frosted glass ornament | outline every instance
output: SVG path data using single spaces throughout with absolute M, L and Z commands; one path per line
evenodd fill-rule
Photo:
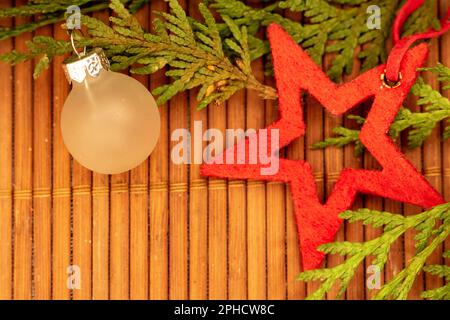
M 101 62 L 97 58 L 105 58 L 99 54 L 92 65 L 87 64 L 84 69 L 75 68 L 70 70 L 71 64 L 66 65 L 66 70 L 73 83 L 73 87 L 64 105 L 61 116 L 61 127 L 63 140 L 69 152 L 80 164 L 93 171 L 105 174 L 115 174 L 127 171 L 139 165 L 148 157 L 156 145 L 160 131 L 160 119 L 157 104 L 147 88 L 138 81 L 124 74 L 109 71 L 106 65 L 94 65 Z M 76 62 L 86 60 L 89 55 Z

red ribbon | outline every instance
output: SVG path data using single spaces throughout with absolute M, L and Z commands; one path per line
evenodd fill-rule
M 387 80 L 394 83 L 399 81 L 399 72 L 402 61 L 406 53 L 413 44 L 418 40 L 434 38 L 439 36 L 450 30 L 450 8 L 445 17 L 441 22 L 441 29 L 437 31 L 432 28 L 425 33 L 413 35 L 400 39 L 401 30 L 407 18 L 425 2 L 425 0 L 408 0 L 406 4 L 400 9 L 394 22 L 392 35 L 395 45 L 388 57 L 386 67 L 386 76 Z

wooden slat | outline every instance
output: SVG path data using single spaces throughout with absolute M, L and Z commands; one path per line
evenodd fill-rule
M 223 300 L 227 298 L 227 264 L 228 260 L 227 255 L 227 207 L 228 203 L 227 186 L 227 179 L 209 179 L 208 184 L 208 277 L 209 299 L 216 300 Z M 208 127 L 214 131 L 219 130 L 223 137 L 226 138 L 227 115 L 226 108 L 226 104 L 213 104 L 209 106 L 208 115 Z M 218 137 L 208 137 L 210 143 L 214 143 Z M 216 156 L 224 150 L 217 150 L 213 156 Z M 225 148 L 225 138 L 222 147 Z
M 93 228 L 92 224 L 93 220 L 92 209 L 92 172 L 80 164 L 75 160 L 73 160 L 72 171 L 72 208 L 73 212 L 72 225 L 72 234 L 73 252 L 72 263 L 79 278 L 78 282 L 73 288 L 73 299 L 78 300 L 87 300 L 92 298 L 92 253 L 93 245 L 92 232 Z
M 402 150 L 408 159 L 414 166 L 420 173 L 422 169 L 422 152 L 421 148 L 412 149 L 408 147 L 407 135 L 404 135 L 404 141 L 402 141 Z M 414 237 L 418 233 L 414 230 L 408 230 L 404 236 L 404 262 L 409 261 L 416 253 Z M 419 274 L 415 281 L 413 286 L 410 291 L 408 298 L 411 299 L 420 299 L 420 295 L 424 288 L 424 274 Z M 421 208 L 405 203 L 403 212 L 405 216 L 414 215 L 419 213 L 422 211 Z M 412 96 L 407 99 L 406 104 L 409 109 L 414 112 L 419 112 L 421 108 L 417 106 L 417 98 Z
M 149 176 L 149 161 L 148 159 L 130 172 L 130 217 L 130 298 L 134 300 L 148 299 L 149 281 L 149 217 L 148 202 L 149 194 L 148 190 Z M 148 5 L 139 11 L 136 16 L 143 28 L 148 30 L 149 15 L 150 11 Z M 148 87 L 149 76 L 134 75 L 133 77 L 141 82 L 144 86 Z
M 111 192 L 110 201 L 110 298 L 113 300 L 125 300 L 130 298 L 130 172 L 111 175 L 111 183 L 110 188 Z
M 34 131 L 33 140 L 34 148 L 33 175 L 34 195 L 33 199 L 34 229 L 34 245 L 33 249 L 34 255 L 33 263 L 34 273 L 34 298 L 40 300 L 47 300 L 51 298 L 51 273 L 52 269 L 51 264 L 51 226 L 52 222 L 51 211 L 52 204 L 51 199 L 52 170 L 51 145 L 51 126 L 52 116 L 51 109 L 52 87 L 52 70 L 47 70 L 35 81 L 34 94 Z M 36 34 L 48 36 L 52 36 L 52 27 L 48 26 L 38 30 Z
M 129 299 L 129 293 L 129 241 L 129 172 L 124 173 L 111 176 L 111 187 L 110 236 L 110 298 L 114 300 L 119 299 Z
M 265 183 L 260 181 L 247 181 L 247 256 L 248 278 L 248 299 L 266 299 L 267 295 L 266 262 L 267 249 L 266 248 L 266 215 L 265 196 L 266 192 Z M 251 128 L 256 130 L 265 127 L 265 117 L 264 102 L 255 91 L 247 90 L 247 118 L 246 123 L 247 129 Z M 252 63 L 252 66 L 256 79 L 261 82 L 264 80 L 263 70 L 264 66 L 260 58 Z
M 29 61 L 15 67 L 15 86 L 14 90 L 15 96 L 14 125 L 14 208 L 13 235 L 14 239 L 13 276 L 13 293 L 15 299 L 30 299 L 32 296 L 32 240 L 33 232 L 32 197 L 33 177 L 32 173 L 33 153 L 33 83 L 31 70 L 33 66 L 33 62 Z M 32 33 L 26 33 L 15 38 L 15 48 L 21 51 L 26 50 L 25 42 L 31 39 Z M 16 18 L 16 24 L 28 22 L 29 18 Z M 16 1 L 16 5 L 22 5 L 27 1 Z
M 438 124 L 434 129 L 423 147 L 423 163 L 424 175 L 431 184 L 438 192 L 442 192 L 442 161 L 441 138 L 441 124 Z M 427 60 L 427 66 L 435 66 L 439 61 L 439 42 L 437 38 L 430 41 L 430 53 Z M 425 272 L 425 290 L 434 289 L 443 285 L 443 279 Z M 442 255 L 443 249 L 443 245 L 439 245 L 427 259 L 427 264 L 442 264 L 443 260 Z M 439 89 L 439 84 L 436 76 L 426 72 L 423 77 L 426 83 L 430 85 L 435 89 Z M 434 11 L 438 14 L 438 4 L 436 0 L 434 4 Z
M 286 198 L 285 189 L 285 183 L 275 182 L 273 183 L 268 183 L 266 187 L 267 225 L 267 298 L 279 300 L 286 298 L 286 232 L 286 205 L 284 199 Z M 277 120 L 279 116 L 278 114 L 277 101 L 268 100 L 266 103 L 266 121 L 267 125 Z M 275 86 L 275 81 L 269 77 L 266 81 L 267 85 Z M 272 132 L 268 132 L 269 138 Z
M 324 178 L 325 182 L 325 197 L 328 198 L 332 191 L 336 182 L 338 179 L 343 168 L 343 158 L 344 154 L 342 148 L 326 148 L 324 151 L 325 174 Z M 324 137 L 329 137 L 334 135 L 333 130 L 335 127 L 342 126 L 343 122 L 342 116 L 335 116 L 325 111 L 324 118 Z M 326 259 L 326 266 L 330 268 L 342 263 L 344 259 L 341 255 L 329 255 Z M 328 69 L 331 65 L 332 60 L 335 58 L 335 54 L 326 54 L 323 68 Z M 344 241 L 345 237 L 345 229 L 342 224 L 341 227 L 338 231 L 335 237 L 335 241 Z M 335 285 L 327 295 L 327 299 L 333 300 L 337 298 L 338 293 L 338 289 Z
M 315 180 L 317 189 L 318 198 L 322 201 L 324 200 L 324 186 L 325 188 L 324 179 L 324 150 L 320 149 L 311 149 L 311 145 L 316 142 L 321 141 L 324 139 L 323 132 L 324 108 L 315 98 L 308 94 L 304 99 L 305 103 L 304 106 L 306 126 L 305 145 L 306 149 L 305 154 L 306 161 L 308 161 L 311 166 Z M 309 295 L 318 289 L 319 285 L 317 282 L 308 282 L 306 286 L 308 295 Z
M 423 145 L 423 173 L 427 179 L 438 192 L 442 192 L 442 161 L 441 138 L 441 126 L 439 123 Z M 427 66 L 435 66 L 439 61 L 439 43 L 438 39 L 431 40 L 429 45 L 430 51 L 427 61 Z M 425 289 L 433 289 L 443 285 L 443 279 L 425 272 Z M 441 244 L 429 257 L 427 260 L 427 264 L 442 264 L 443 260 L 442 258 L 443 248 Z M 425 72 L 423 76 L 426 83 L 430 85 L 435 89 L 439 89 L 439 84 L 436 76 Z M 437 1 L 436 3 L 435 12 L 438 13 Z
M 388 262 L 385 268 L 385 281 L 387 282 L 393 279 L 400 272 L 404 269 L 404 252 L 403 237 L 398 237 L 400 238 L 391 245 L 388 257 Z M 402 207 L 401 203 L 386 199 L 384 206 L 384 210 L 388 212 L 400 214 L 402 211 Z
M 325 151 L 325 173 L 326 171 L 325 180 L 326 196 L 328 197 L 331 193 L 336 182 L 343 168 L 343 150 L 340 148 L 327 148 Z M 325 137 L 333 136 L 332 129 L 342 125 L 342 117 L 336 117 L 326 112 L 324 120 L 324 133 Z M 326 262 L 328 267 L 330 268 L 342 263 L 344 259 L 339 255 L 329 255 Z M 334 241 L 343 241 L 345 236 L 345 229 L 343 224 L 337 233 Z M 338 293 L 337 290 L 332 290 L 327 296 L 328 299 L 335 299 Z
M 14 81 L 12 67 L 5 63 L 0 63 L 0 85 L 2 96 L 0 103 L 0 111 L 1 115 L 0 120 L 0 143 L 2 151 L 0 154 L 0 300 L 7 300 L 12 298 L 12 219 L 12 197 L 13 157 L 13 99 L 13 85 Z M 13 41 L 10 39 L 2 41 L 0 48 L 0 53 L 10 52 L 13 48 Z M 12 19 L 2 19 L 1 24 L 2 27 L 7 27 L 12 25 Z M 11 6 L 11 1 L 5 1 L 0 4 L 0 7 L 7 7 Z
M 364 275 L 364 265 L 360 265 L 357 269 L 353 278 L 348 287 L 347 294 L 347 300 L 359 300 L 364 299 L 365 290 L 360 287 L 364 285 L 365 278 Z M 344 224 L 345 230 L 345 241 L 362 242 L 364 239 L 364 232 L 362 223 L 358 222 L 353 222 Z M 362 159 L 354 156 L 354 145 L 344 147 L 344 167 L 359 168 L 363 168 Z M 360 71 L 360 65 L 358 60 L 354 59 L 353 70 L 351 75 L 344 76 L 344 82 L 350 81 L 358 75 Z M 355 121 L 344 119 L 344 126 L 348 128 L 354 128 L 358 126 Z M 353 205 L 353 208 L 358 208 L 362 207 L 362 198 L 359 196 Z M 355 56 L 359 53 L 356 51 Z M 358 113 L 358 109 L 354 112 Z
M 379 269 L 379 274 L 375 274 L 378 270 L 372 268 L 375 257 L 370 258 L 365 260 L 364 271 L 365 277 L 365 281 L 364 285 L 365 289 L 365 298 L 370 299 L 374 297 L 378 291 L 377 287 L 370 289 L 368 281 L 372 279 L 376 281 L 377 279 L 370 278 L 380 276 L 379 283 L 381 286 L 384 282 L 384 278 L 385 270 L 380 270 Z M 383 199 L 379 197 L 369 196 L 363 196 L 363 206 L 370 209 L 382 211 L 384 206 Z M 368 170 L 381 170 L 381 167 L 376 159 L 366 150 L 363 157 L 364 168 Z M 367 241 L 376 238 L 382 234 L 381 228 L 375 228 L 369 224 L 364 227 L 364 240 Z M 371 106 L 370 103 L 363 104 L 366 106 L 362 113 L 367 115 Z M 387 48 L 389 51 L 392 46 L 389 42 Z M 377 285 L 378 283 L 371 281 L 371 285 Z
M 168 104 L 159 107 L 161 123 L 161 128 L 159 140 L 150 158 L 150 272 L 150 299 L 168 299 L 169 287 L 168 272 L 169 268 L 168 251 L 169 195 L 168 197 L 169 161 L 170 157 L 169 148 L 169 117 Z M 151 75 L 151 90 L 166 83 L 167 79 L 162 71 Z M 152 1 L 151 6 L 151 20 L 156 18 L 155 11 L 165 11 L 167 7 L 164 1 Z
M 64 103 L 69 91 L 69 86 L 61 66 L 64 59 L 63 57 L 56 57 L 53 64 L 54 71 L 53 76 L 53 179 L 53 222 L 52 241 L 53 245 L 52 252 L 53 257 L 52 280 L 52 297 L 55 299 L 70 299 L 70 292 L 67 285 L 68 275 L 67 271 L 71 263 L 71 255 L 70 251 L 71 241 L 71 188 L 71 159 L 64 145 L 60 128 L 60 116 Z M 54 35 L 56 39 L 67 39 L 67 35 L 60 25 L 54 26 Z
M 189 295 L 190 299 L 207 299 L 208 295 L 208 201 L 207 180 L 200 175 L 200 165 L 194 163 L 190 165 L 189 176 L 190 181 L 189 192 L 189 275 Z M 197 150 L 194 141 L 196 133 L 199 135 L 200 142 L 205 130 L 207 130 L 207 110 L 197 111 L 196 89 L 190 95 L 190 109 L 191 115 L 190 119 L 191 145 L 191 161 L 194 161 L 195 153 L 202 159 L 202 149 Z M 201 130 L 199 126 L 198 133 L 195 128 L 195 124 L 198 120 L 201 124 Z
M 423 163 L 422 148 L 408 148 L 408 134 L 403 134 L 401 143 L 402 151 L 410 162 L 411 162 L 418 171 L 421 172 L 423 167 Z M 404 243 L 404 257 L 403 259 L 404 263 L 408 262 L 416 253 L 414 236 L 418 233 L 414 230 L 409 230 L 403 235 Z M 424 288 L 424 274 L 420 273 L 417 277 L 407 298 L 416 300 L 421 299 L 420 295 Z M 413 112 L 420 112 L 421 108 L 417 104 L 418 99 L 414 96 L 410 95 L 405 102 L 406 106 Z M 423 211 L 419 207 L 408 204 L 404 204 L 403 209 L 403 214 L 406 216 L 418 214 Z
M 92 242 L 92 298 L 100 300 L 109 298 L 109 263 L 110 213 L 110 176 L 93 172 L 92 178 Z M 93 13 L 94 17 L 108 24 L 109 15 L 107 11 Z
M 160 106 L 161 130 L 159 141 L 151 157 L 150 166 L 150 272 L 150 299 L 168 299 L 168 207 L 169 203 L 168 194 L 168 160 L 169 155 L 168 150 L 168 105 Z M 158 76 L 154 75 L 150 78 L 152 82 L 151 86 L 156 87 L 164 83 L 164 76 Z
M 101 174 L 93 173 L 92 183 L 93 187 L 92 196 L 92 278 L 92 299 L 101 300 L 108 299 L 109 295 L 109 210 L 110 212 L 109 203 L 109 176 Z
M 131 180 L 130 191 L 130 298 L 134 300 L 148 299 L 149 279 L 149 257 L 148 234 L 149 230 L 148 201 L 148 161 L 147 160 L 142 164 L 131 171 L 130 182 Z
M 201 176 L 199 163 L 203 160 L 203 152 L 206 142 L 201 143 L 204 132 L 208 129 L 208 113 L 207 109 L 197 110 L 198 103 L 196 97 L 199 91 L 195 89 L 189 93 L 190 115 L 191 151 L 191 164 L 189 167 L 189 270 L 189 295 L 190 299 L 208 299 L 208 196 L 207 179 Z M 189 15 L 194 18 L 202 20 L 198 8 L 199 0 L 193 0 L 189 2 Z M 211 299 L 215 296 L 214 288 L 212 288 Z M 215 285 L 210 282 L 210 286 Z
M 443 168 L 442 173 L 443 177 L 442 185 L 443 183 L 443 195 L 444 199 L 449 200 L 450 198 L 450 139 L 448 139 L 443 142 L 442 147 L 442 152 L 443 154 L 442 159 L 443 163 L 442 164 Z M 440 43 L 440 59 L 443 64 L 450 67 L 450 34 L 446 32 L 446 34 L 442 36 Z M 440 2 L 440 15 L 443 16 L 450 8 L 450 4 L 448 1 L 442 0 Z M 448 238 L 445 243 L 445 249 L 446 251 L 450 250 L 450 239 Z M 447 89 L 444 93 L 444 97 L 450 98 L 450 93 Z M 444 264 L 450 265 L 450 258 L 446 258 L 448 259 L 444 259 Z
M 370 273 L 368 272 L 369 268 L 373 263 L 374 258 L 370 259 L 366 259 L 365 268 L 365 276 L 366 284 L 364 284 L 365 290 L 365 296 L 367 300 L 375 296 L 377 292 L 377 288 L 369 288 L 367 284 L 368 277 L 374 276 L 375 269 Z M 383 199 L 379 197 L 370 196 L 366 196 L 364 200 L 364 207 L 369 208 L 373 210 L 383 211 Z M 382 170 L 379 164 L 373 156 L 369 153 L 365 151 L 364 158 L 364 168 L 368 170 Z M 364 227 L 364 233 L 365 241 L 376 238 L 381 235 L 382 230 L 379 228 L 375 228 L 369 225 Z M 384 279 L 384 272 L 380 271 L 380 283 L 382 286 Z M 361 282 L 357 285 L 361 286 Z
M 301 267 L 301 259 L 299 247 L 298 233 L 294 211 L 294 205 L 292 200 L 290 187 L 288 187 L 286 193 L 286 251 L 287 255 L 286 259 L 287 267 L 287 299 L 292 300 L 298 300 L 303 299 L 307 296 L 306 283 L 294 280 L 302 270 Z M 287 158 L 299 160 L 304 157 L 304 139 L 299 140 L 290 145 L 287 150 Z
M 73 288 L 73 298 L 77 300 L 84 300 L 91 299 L 91 291 L 92 247 L 92 223 L 91 182 L 92 172 L 84 167 L 74 160 L 73 163 L 73 239 L 73 264 L 75 272 L 78 272 L 79 282 Z
M 299 247 L 298 233 L 290 187 L 289 185 L 286 191 L 286 248 L 287 256 L 286 260 L 287 266 L 287 299 L 291 299 L 293 300 L 306 298 L 306 286 L 304 282 L 296 281 L 295 278 L 301 271 L 300 264 L 301 266 L 301 260 Z M 287 158 L 295 160 L 305 160 L 305 137 L 301 137 L 289 145 L 286 149 L 286 154 Z M 286 11 L 285 16 L 295 21 L 301 21 L 301 15 L 298 13 L 290 11 Z
M 394 278 L 404 267 L 404 236 L 400 236 L 399 239 L 392 244 L 388 257 L 388 262 L 385 267 L 384 274 L 385 278 L 385 282 L 388 282 Z M 398 202 L 388 199 L 384 199 L 384 210 L 390 212 L 400 214 L 402 213 L 402 204 Z M 389 53 L 393 46 L 391 38 L 385 44 Z M 401 139 L 394 142 L 398 147 L 401 151 Z
M 159 141 L 151 157 L 150 173 L 150 270 L 150 299 L 168 299 L 168 238 L 168 181 L 168 162 L 166 161 L 168 154 L 167 150 L 168 140 L 168 136 L 167 119 L 168 117 L 167 104 L 159 108 L 162 124 L 162 129 Z M 157 87 L 156 82 L 162 83 L 152 76 L 152 80 L 156 79 L 151 85 Z
M 188 288 L 188 166 L 185 164 L 175 164 L 172 160 L 169 163 L 170 190 L 169 199 L 169 287 L 169 299 L 188 299 Z M 170 104 L 169 129 L 171 134 L 175 129 L 188 128 L 188 96 L 186 92 L 178 94 L 170 100 Z M 185 9 L 187 6 L 186 1 L 180 1 L 180 5 Z M 175 146 L 176 142 L 172 141 L 170 142 L 171 149 Z
M 183 164 L 179 165 L 170 162 L 169 166 L 170 172 L 169 233 L 169 237 L 170 241 L 169 246 L 169 289 L 170 299 L 188 299 L 188 294 L 188 202 L 188 198 L 187 194 L 188 188 L 188 178 L 187 165 Z M 181 93 L 174 97 L 170 102 L 170 133 L 177 128 L 187 128 L 187 97 L 185 93 Z M 174 141 L 170 146 L 174 146 Z
M 209 286 L 209 298 L 215 300 L 222 300 L 227 298 L 227 181 L 223 179 L 209 179 L 208 184 L 208 223 L 209 227 L 208 234 L 208 264 Z M 208 120 L 209 128 L 220 131 L 225 138 L 226 118 L 226 106 L 222 104 L 215 106 L 211 106 L 208 112 Z
M 228 248 L 228 257 L 229 261 L 228 272 L 228 299 L 247 299 L 247 226 L 246 203 L 246 194 L 245 181 L 229 181 L 228 188 L 228 201 L 230 205 L 228 209 L 229 221 Z M 231 97 L 227 104 L 228 119 L 227 128 L 232 129 L 241 129 L 245 128 L 246 117 L 245 102 L 245 91 L 242 90 Z

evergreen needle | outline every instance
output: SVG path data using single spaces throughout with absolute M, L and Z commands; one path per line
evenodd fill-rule
M 432 227 L 432 232 L 426 233 L 425 239 L 426 245 L 418 249 L 415 255 L 407 264 L 405 268 L 381 288 L 373 299 L 407 299 L 410 290 L 418 274 L 423 270 L 432 274 L 444 277 L 448 280 L 450 276 L 450 268 L 446 266 L 424 266 L 428 257 L 447 239 L 450 232 L 450 203 L 445 203 L 420 214 L 406 217 L 376 210 L 362 209 L 355 211 L 346 211 L 340 215 L 351 222 L 358 221 L 378 227 L 383 227 L 384 231 L 379 237 L 362 243 L 344 242 L 327 243 L 318 248 L 326 254 L 336 254 L 347 256 L 344 262 L 334 267 L 307 271 L 300 274 L 297 279 L 304 281 L 310 281 L 321 280 L 321 286 L 307 298 L 312 299 L 323 299 L 327 293 L 336 283 L 339 289 L 339 298 L 344 294 L 350 281 L 358 268 L 364 260 L 374 256 L 372 264 L 382 270 L 387 262 L 390 248 L 395 241 L 406 232 L 410 230 L 423 230 L 424 223 Z M 424 292 L 423 296 L 427 298 L 449 298 L 450 294 L 448 285 L 441 288 Z M 423 236 L 419 241 L 424 241 Z

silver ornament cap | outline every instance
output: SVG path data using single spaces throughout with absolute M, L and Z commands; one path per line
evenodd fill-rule
M 101 70 L 110 70 L 110 64 L 104 52 L 101 48 L 96 48 L 86 54 L 82 54 L 75 58 L 73 58 L 64 63 L 63 68 L 69 83 L 76 82 L 81 83 L 85 80 L 88 75 L 92 77 L 96 77 L 100 74 Z

